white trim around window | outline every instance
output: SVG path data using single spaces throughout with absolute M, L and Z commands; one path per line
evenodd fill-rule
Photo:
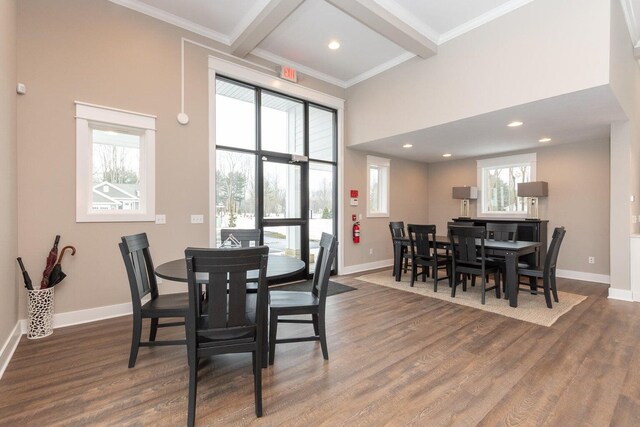
M 390 179 L 390 159 L 371 156 L 367 156 L 367 191 L 366 195 L 367 211 L 367 217 L 389 217 Z
M 478 216 L 487 217 L 499 217 L 526 218 L 527 214 L 526 208 L 524 211 L 507 211 L 503 212 L 491 211 L 487 209 L 487 202 L 486 195 L 488 194 L 486 186 L 487 184 L 486 173 L 487 169 L 506 168 L 526 165 L 530 165 L 530 175 L 527 182 L 531 182 L 536 181 L 536 171 L 537 157 L 536 153 L 527 153 L 523 154 L 477 160 L 477 173 L 478 201 Z
M 118 222 L 155 221 L 155 138 L 156 120 L 155 116 L 80 102 L 76 102 L 76 222 Z M 99 184 L 105 191 L 100 197 L 100 202 L 93 201 L 97 186 L 93 176 L 93 162 L 94 130 L 117 134 L 118 133 L 133 135 L 139 146 L 138 190 L 136 195 L 129 190 L 120 188 L 116 185 L 107 182 Z M 123 209 L 106 209 L 111 204 L 122 205 Z M 111 197 L 114 191 L 119 191 L 120 199 Z

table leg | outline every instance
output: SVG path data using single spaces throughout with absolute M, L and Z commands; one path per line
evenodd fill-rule
M 505 262 L 506 270 L 505 274 L 506 288 L 509 298 L 509 303 L 511 307 L 517 307 L 518 280 L 517 279 L 517 264 L 518 260 L 517 253 L 512 251 L 507 251 L 505 254 Z

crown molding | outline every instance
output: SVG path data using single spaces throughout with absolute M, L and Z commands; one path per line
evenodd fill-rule
M 446 42 L 462 35 L 492 21 L 517 9 L 535 0 L 512 0 L 485 13 L 459 26 L 440 35 L 438 41 L 438 45 L 442 44 Z
M 231 44 L 230 37 L 221 33 L 217 32 L 188 20 L 177 16 L 137 0 L 108 0 L 113 3 L 130 9 L 154 18 L 168 23 L 192 32 L 229 46 Z

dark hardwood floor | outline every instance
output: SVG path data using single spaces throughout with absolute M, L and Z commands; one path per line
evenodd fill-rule
M 275 365 L 263 371 L 264 417 L 255 418 L 250 355 L 224 355 L 202 363 L 198 386 L 197 425 L 331 426 L 340 425 L 493 426 L 498 425 L 549 426 L 640 426 L 640 305 L 606 299 L 607 286 L 564 279 L 559 280 L 559 290 L 588 295 L 587 299 L 548 328 L 434 299 L 358 281 L 355 276 L 334 278 L 359 290 L 328 297 L 328 325 L 329 361 L 323 361 L 318 342 L 278 345 Z M 109 425 L 181 426 L 186 424 L 188 372 L 185 347 L 141 348 L 135 369 L 127 369 L 131 321 L 129 316 L 55 330 L 54 335 L 42 340 L 22 339 L 0 383 L 0 426 Z M 290 336 L 308 325 L 285 324 L 278 332 Z M 159 334 L 179 336 L 183 332 L 178 327 L 172 333 L 162 329 Z

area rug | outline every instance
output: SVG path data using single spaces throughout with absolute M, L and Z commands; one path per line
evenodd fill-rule
M 481 305 L 481 292 L 478 284 L 474 287 L 468 285 L 466 293 L 462 291 L 462 286 L 458 286 L 455 299 L 450 296 L 450 289 L 446 280 L 439 282 L 438 287 L 438 292 L 433 292 L 433 282 L 429 277 L 425 283 L 418 279 L 414 284 L 414 288 L 409 286 L 410 282 L 408 275 L 403 275 L 402 281 L 396 282 L 390 270 L 359 276 L 357 279 L 367 282 L 429 297 L 490 312 L 547 327 L 553 325 L 560 317 L 568 312 L 575 306 L 585 300 L 586 296 L 558 291 L 559 303 L 553 302 L 553 309 L 547 309 L 544 296 L 540 288 L 538 295 L 532 295 L 528 292 L 521 290 L 518 295 L 518 308 L 510 307 L 506 299 L 495 299 L 495 291 L 486 292 L 486 305 Z
M 270 289 L 281 291 L 311 291 L 311 280 L 306 281 L 298 282 L 293 283 L 270 287 Z M 338 283 L 337 282 L 329 281 L 328 284 L 327 296 L 337 295 L 338 294 L 351 291 L 356 290 L 356 288 Z

